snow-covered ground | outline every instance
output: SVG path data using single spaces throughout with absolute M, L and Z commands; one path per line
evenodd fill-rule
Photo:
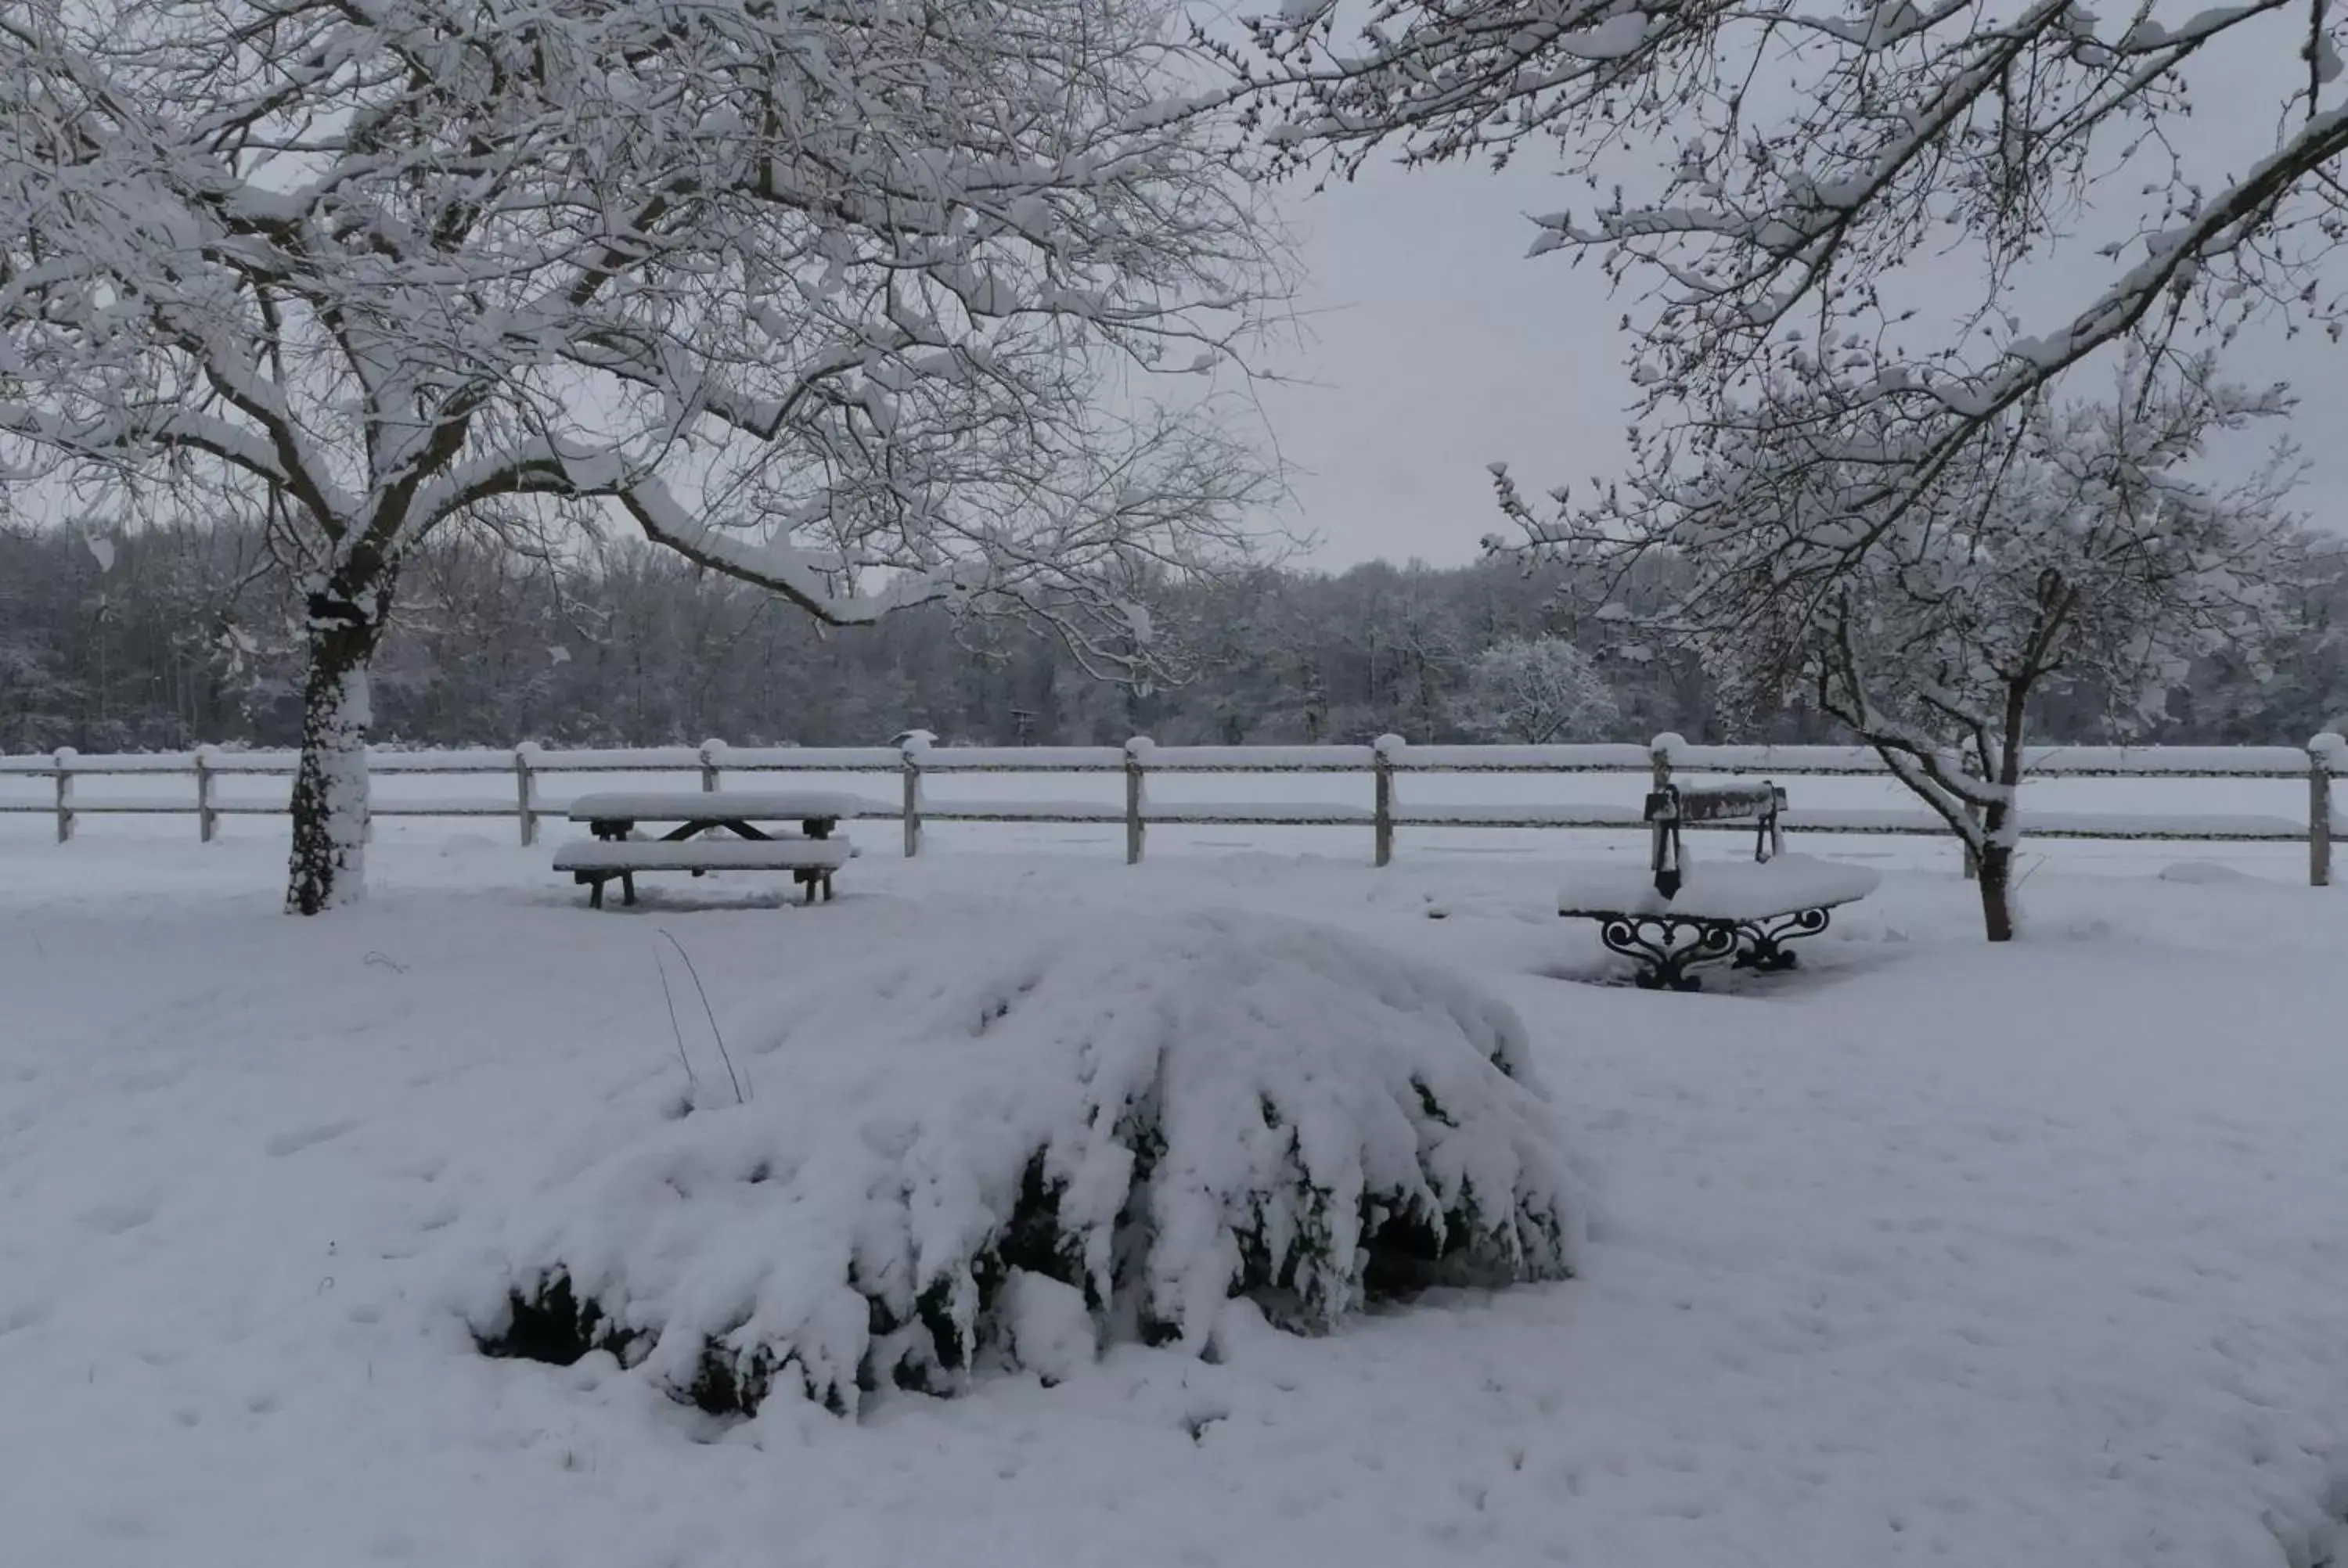
M 1553 916 L 1560 835 L 1417 833 L 1389 869 L 1368 867 L 1363 835 L 1157 830 L 1144 866 L 1120 865 L 1115 830 L 938 829 L 921 860 L 897 859 L 881 824 L 829 907 L 785 908 L 776 878 L 654 879 L 642 908 L 598 914 L 495 825 L 385 824 L 367 907 L 307 923 L 276 914 L 283 823 L 242 821 L 206 848 L 186 821 L 94 821 L 61 848 L 37 817 L 0 822 L 0 1563 L 247 1568 L 410 1563 L 438 1568 L 996 1565 L 1876 1564 L 2310 1567 L 2348 1553 L 2348 889 L 2310 890 L 2290 845 L 2226 850 L 2232 871 L 2156 877 L 2181 846 L 2065 845 L 2026 876 L 2027 942 L 1993 951 L 1946 845 L 1861 842 L 1884 886 L 1807 949 L 1802 970 L 1688 997 L 1580 983 L 1609 966 L 1588 928 Z M 1565 1145 L 1595 1196 L 1580 1279 L 1383 1310 L 1327 1338 L 1242 1337 L 1220 1362 L 1128 1347 L 1054 1388 L 1003 1376 L 955 1401 L 885 1395 L 854 1424 L 777 1399 L 752 1423 L 723 1424 L 665 1399 L 634 1373 L 480 1358 L 457 1311 L 491 1266 L 507 1216 L 575 1151 L 683 1080 L 654 953 L 664 928 L 688 949 L 757 1097 L 791 1094 L 794 1052 L 857 1050 L 854 1027 L 786 1033 L 790 1000 L 1037 928 L 1233 906 L 1321 921 L 1451 967 L 1519 1010 Z M 1621 835 L 1570 852 L 1638 854 Z

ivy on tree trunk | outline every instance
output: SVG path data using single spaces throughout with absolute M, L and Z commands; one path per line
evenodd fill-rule
M 285 907 L 290 913 L 312 915 L 363 897 L 365 845 L 369 821 L 366 746 L 371 716 L 368 670 L 392 597 L 388 583 L 376 586 L 367 606 L 350 594 L 325 589 L 310 594 L 301 752 L 291 800 L 292 844 Z

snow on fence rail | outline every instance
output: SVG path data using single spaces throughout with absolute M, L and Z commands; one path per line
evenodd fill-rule
M 539 820 L 566 809 L 538 797 L 538 781 L 566 773 L 698 772 L 704 790 L 717 790 L 725 773 L 887 774 L 901 780 L 898 804 L 873 803 L 869 815 L 901 820 L 905 855 L 918 854 L 924 823 L 1124 824 L 1128 863 L 1141 860 L 1148 825 L 1370 825 L 1378 866 L 1391 861 L 1396 829 L 1414 826 L 1609 829 L 1641 825 L 1638 808 L 1611 804 L 1525 805 L 1457 804 L 1406 807 L 1395 796 L 1397 776 L 1437 774 L 1645 774 L 1659 787 L 1676 774 L 1889 776 L 1868 747 L 1803 745 L 1702 745 L 1664 734 L 1649 745 L 1409 745 L 1391 735 L 1371 745 L 1169 747 L 1138 737 L 1121 747 L 936 747 L 918 733 L 897 746 L 860 748 L 734 747 L 715 739 L 696 747 L 555 750 L 528 743 L 508 750 L 374 751 L 369 764 L 376 774 L 479 774 L 510 779 L 511 791 L 495 797 L 377 801 L 376 815 L 513 817 L 524 845 L 535 843 Z M 2281 816 L 2030 813 L 2024 831 L 2037 838 L 2307 843 L 2312 885 L 2330 883 L 2333 839 L 2348 829 L 2333 804 L 2333 779 L 2348 776 L 2348 740 L 2327 733 L 2298 747 L 2035 747 L 2026 767 L 2032 778 L 2307 780 L 2310 804 L 2304 821 Z M 207 843 L 224 815 L 285 815 L 284 803 L 221 798 L 216 782 L 238 776 L 293 777 L 295 753 L 201 747 L 191 753 L 81 755 L 67 747 L 49 754 L 0 756 L 0 776 L 52 780 L 54 800 L 0 800 L 0 813 L 53 813 L 61 844 L 83 814 L 193 814 Z M 1370 775 L 1374 804 L 1150 802 L 1148 777 L 1188 774 Z M 1124 803 L 1025 800 L 938 802 L 927 798 L 925 779 L 958 774 L 1103 774 L 1124 777 Z M 1928 810 L 1792 809 L 1785 820 L 1788 832 L 1941 835 L 1949 828 Z M 191 800 L 79 795 L 78 779 L 130 774 L 189 774 L 195 783 Z

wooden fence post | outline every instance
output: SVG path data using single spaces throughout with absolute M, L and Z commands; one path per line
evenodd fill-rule
M 200 842 L 207 844 L 213 842 L 216 835 L 218 815 L 214 801 L 215 776 L 211 758 L 212 748 L 208 745 L 201 745 L 195 749 L 193 760 L 197 789 L 197 814 L 199 817 Z
M 1395 845 L 1393 755 L 1407 743 L 1400 735 L 1387 734 L 1378 737 L 1374 745 L 1373 765 L 1374 798 L 1375 865 L 1382 868 L 1391 863 Z
M 1685 744 L 1684 738 L 1676 733 L 1664 733 L 1654 737 L 1650 745 L 1652 788 L 1659 793 L 1671 784 L 1673 775 L 1673 756 L 1675 750 Z
M 1146 823 L 1145 759 L 1155 745 L 1148 737 L 1132 737 L 1125 746 L 1127 861 L 1128 865 L 1139 864 L 1144 856 Z
M 57 840 L 62 845 L 73 837 L 75 816 L 71 804 L 73 776 L 69 767 L 77 754 L 73 747 L 59 747 L 54 752 Z
M 705 793 L 716 793 L 720 787 L 721 759 L 726 748 L 726 743 L 718 739 L 705 740 L 698 750 L 701 771 L 701 787 Z
M 927 731 L 912 731 L 900 737 L 898 742 L 902 760 L 902 795 L 903 856 L 910 858 L 919 855 L 922 832 L 922 757 L 935 738 Z
M 531 755 L 540 750 L 537 743 L 526 741 L 516 745 L 513 762 L 516 776 L 517 809 L 520 844 L 526 847 L 534 845 L 537 837 L 536 813 L 532 784 Z
M 2348 772 L 2348 739 L 2338 733 L 2318 733 L 2310 741 L 2310 798 L 2309 832 L 2311 886 L 2330 886 L 2332 866 L 2333 774 Z

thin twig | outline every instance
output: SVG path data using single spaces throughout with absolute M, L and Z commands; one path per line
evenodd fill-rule
M 736 1099 L 737 1105 L 747 1103 L 747 1097 L 724 1041 L 712 1007 L 689 954 L 667 928 L 660 927 L 659 934 L 668 939 L 683 959 L 703 1003 L 713 1036 L 728 1073 Z
M 655 960 L 680 1059 L 687 1077 L 689 1091 L 697 1090 L 697 1083 L 682 1037 L 681 1027 L 675 1012 L 672 989 L 666 974 L 664 962 L 656 945 L 655 949 Z

